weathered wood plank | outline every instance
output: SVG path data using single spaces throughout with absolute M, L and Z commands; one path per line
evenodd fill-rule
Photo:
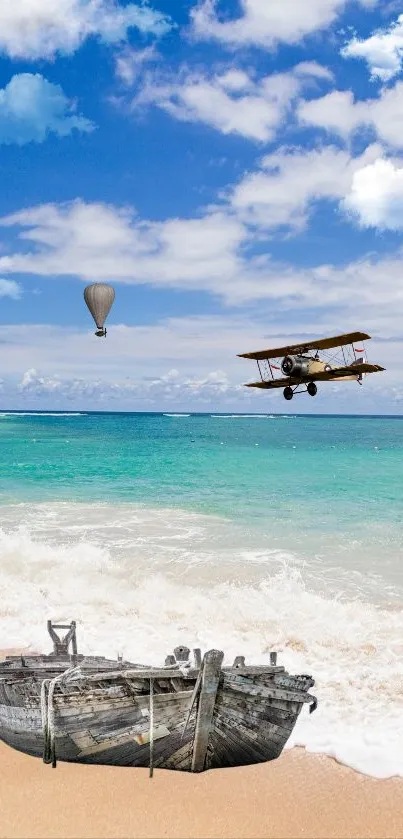
M 230 709 L 234 709 L 244 717 L 270 722 L 281 725 L 285 728 L 293 728 L 296 717 L 295 713 L 289 710 L 279 709 L 268 703 L 260 701 L 258 697 L 250 699 L 245 699 L 243 694 L 241 700 L 236 696 L 220 692 L 217 698 L 216 708 Z
M 236 731 L 223 723 L 222 721 L 217 720 L 215 726 L 216 731 L 224 737 L 231 746 L 236 756 L 236 761 L 237 765 L 247 765 L 250 763 L 257 763 L 267 761 L 267 754 L 264 749 L 260 744 L 254 743 L 248 738 L 244 736 L 240 737 Z
M 214 714 L 214 727 L 216 724 L 219 726 L 223 725 L 232 731 L 236 731 L 238 735 L 254 742 L 268 743 L 276 746 L 281 745 L 282 748 L 290 735 L 290 731 L 280 731 L 277 726 L 266 727 L 253 724 L 248 720 L 243 722 L 236 718 L 232 718 L 228 715 Z
M 219 718 L 227 721 L 235 726 L 240 726 L 250 730 L 264 733 L 266 731 L 268 736 L 276 736 L 284 742 L 288 739 L 294 726 L 284 727 L 275 722 L 270 721 L 261 716 L 257 717 L 249 714 L 246 715 L 233 709 L 222 707 L 216 707 L 214 715 L 214 719 Z
M 247 765 L 251 762 L 250 753 L 246 750 L 240 747 L 239 741 L 235 743 L 231 738 L 228 738 L 226 732 L 215 726 L 214 733 L 214 737 L 212 740 L 216 756 L 219 757 L 219 764 L 214 764 L 220 767 L 231 766 Z
M 276 698 L 295 703 L 303 703 L 312 702 L 312 697 L 300 691 L 289 691 L 279 688 L 273 687 L 268 688 L 261 686 L 253 686 L 245 679 L 241 679 L 236 678 L 229 680 L 224 683 L 224 688 L 228 686 L 228 689 L 245 693 L 250 695 L 263 697 L 268 699 L 272 698 Z
M 222 667 L 222 672 L 225 674 L 235 673 L 235 675 L 242 675 L 255 676 L 267 674 L 269 675 L 273 675 L 277 673 L 285 673 L 285 669 L 283 666 L 261 665 L 255 665 L 235 667 L 232 665 L 231 667 L 227 666 Z
M 183 766 L 187 762 L 189 770 L 190 768 L 191 759 L 192 753 L 192 741 L 190 740 L 184 745 L 175 751 L 170 757 L 165 760 L 164 768 L 171 769 L 176 769 Z
M 56 708 L 61 715 L 66 718 L 70 716 L 90 714 L 91 713 L 96 714 L 114 709 L 149 708 L 148 695 L 132 697 L 120 700 L 96 699 L 90 700 L 85 694 L 75 701 L 70 702 L 70 697 L 65 697 L 55 693 L 54 699 Z M 178 693 L 154 694 L 154 706 L 157 710 L 163 708 L 168 711 L 172 708 L 182 709 L 187 707 L 191 695 L 191 691 L 176 692 Z
M 192 772 L 198 772 L 203 771 L 206 755 L 213 716 L 217 692 L 220 678 L 222 661 L 224 656 L 222 652 L 217 650 L 212 650 L 205 654 L 202 666 L 201 684 L 199 698 L 193 750 L 192 765 Z
M 160 679 L 180 678 L 189 679 L 196 679 L 198 670 L 190 668 L 182 669 L 177 666 L 168 666 L 164 668 L 152 668 L 141 670 L 136 670 L 132 669 L 100 672 L 96 673 L 84 674 L 81 677 L 77 676 L 77 680 L 83 679 L 88 682 L 112 681 L 122 679 L 131 679 L 146 680 L 151 678 Z

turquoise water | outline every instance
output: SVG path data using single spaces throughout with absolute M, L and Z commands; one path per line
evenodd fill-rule
M 403 543 L 403 418 L 357 417 L 256 417 L 197 415 L 186 417 L 149 414 L 90 414 L 82 415 L 1 416 L 0 421 L 0 501 L 74 501 L 142 504 L 166 507 L 222 516 L 271 535 L 285 549 L 291 542 L 307 540 L 310 548 L 331 536 L 342 543 L 351 538 L 369 546 L 371 570 L 378 560 L 389 582 L 399 582 L 401 551 Z
M 1 499 L 3 503 L 13 499 L 153 502 L 245 519 L 249 522 L 260 517 L 296 523 L 295 517 L 302 517 L 305 526 L 325 526 L 334 521 L 340 525 L 354 525 L 360 519 L 370 523 L 375 513 L 379 520 L 397 525 L 403 521 L 403 418 L 297 417 L 250 418 L 201 415 L 182 417 L 148 414 L 94 414 L 21 416 L 3 415 L 0 420 Z
M 4 413 L 0 415 L 0 617 L 1 647 L 24 644 L 46 647 L 46 619 L 79 621 L 81 649 L 115 656 L 118 649 L 134 660 L 159 661 L 179 643 L 207 648 L 220 646 L 229 657 L 243 653 L 249 661 L 261 661 L 276 647 L 286 668 L 314 675 L 320 706 L 313 718 L 302 716 L 293 740 L 313 750 L 325 752 L 363 771 L 384 776 L 403 773 L 403 417 L 367 417 L 110 414 Z

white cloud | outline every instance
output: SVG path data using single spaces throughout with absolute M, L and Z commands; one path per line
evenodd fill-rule
M 60 86 L 51 83 L 39 74 L 24 74 L 14 75 L 8 85 L 0 91 L 0 144 L 14 144 L 23 145 L 30 142 L 43 142 L 49 133 L 54 133 L 60 136 L 68 136 L 74 129 L 84 132 L 89 132 L 93 130 L 94 126 L 89 120 L 72 112 L 72 107 Z
M 231 305 L 241 305 L 249 301 L 276 301 L 281 312 L 300 311 L 304 308 L 348 305 L 373 306 L 379 294 L 378 281 L 370 282 L 372 268 L 364 260 L 339 272 L 329 265 L 302 269 L 274 262 L 269 255 L 257 255 L 247 251 L 254 243 L 255 232 L 229 206 L 209 212 L 197 219 L 174 219 L 159 223 L 140 221 L 131 213 L 100 204 L 87 204 L 78 201 L 65 205 L 45 205 L 22 211 L 0 221 L 0 225 L 20 227 L 21 249 L 0 257 L 0 270 L 3 274 L 22 273 L 54 277 L 73 275 L 87 281 L 102 280 L 209 292 Z M 316 188 L 316 197 L 326 195 L 341 198 L 337 182 L 325 178 L 325 167 L 322 181 L 314 178 L 315 157 L 311 159 L 312 184 L 305 182 L 305 191 L 298 194 L 296 204 L 292 205 L 292 196 L 286 207 L 282 209 L 284 222 L 293 223 L 300 219 L 310 199 L 310 189 Z M 346 156 L 334 150 L 327 160 L 336 169 L 346 195 L 351 187 L 355 166 L 372 162 L 369 154 L 349 164 Z M 382 279 L 382 296 L 387 306 L 400 296 L 401 265 L 398 280 L 395 269 Z M 289 165 L 298 173 L 303 165 L 301 158 L 284 155 L 282 177 L 291 191 L 292 179 L 286 172 Z M 271 223 L 275 223 L 274 197 L 264 191 L 261 200 L 263 217 L 272 213 Z M 359 282 L 352 281 L 348 271 L 360 271 Z M 319 157 L 316 161 L 318 173 L 323 162 Z M 244 195 L 244 211 L 249 209 Z
M 141 50 L 137 50 L 127 47 L 121 51 L 121 53 L 117 55 L 115 69 L 116 75 L 124 85 L 131 87 L 141 72 L 143 66 L 147 63 L 155 62 L 159 60 L 159 55 L 155 48 L 155 44 Z
M 255 84 L 244 72 L 232 70 L 226 73 L 208 78 L 201 75 L 191 74 L 177 81 L 160 83 L 150 78 L 133 101 L 133 108 L 152 104 L 164 110 L 178 120 L 189 122 L 201 122 L 218 130 L 225 135 L 237 134 L 256 141 L 266 142 L 273 138 L 276 130 L 285 115 L 291 100 L 296 96 L 298 89 L 298 82 L 288 74 L 280 74 L 267 77 Z
M 53 406 L 68 401 L 79 405 L 112 400 L 133 409 L 133 405 L 147 409 L 172 405 L 171 410 L 181 402 L 194 410 L 205 402 L 229 404 L 233 400 L 252 402 L 256 395 L 241 385 L 247 372 L 236 356 L 245 344 L 255 340 L 258 330 L 255 322 L 242 317 L 196 316 L 164 320 L 153 325 L 130 327 L 122 325 L 111 325 L 106 342 L 100 342 L 94 337 L 92 328 L 85 332 L 63 326 L 63 342 L 58 327 L 39 324 L 0 326 L 0 377 L 4 371 L 8 391 L 16 404 L 30 404 L 33 399 L 46 400 Z
M 396 166 L 391 160 L 379 159 L 373 163 L 363 167 L 354 173 L 351 189 L 343 203 L 344 210 L 356 219 L 362 227 L 374 227 L 380 229 L 403 230 L 403 168 Z
M 267 142 L 272 139 L 303 86 L 314 80 L 332 80 L 330 70 L 314 62 L 303 62 L 288 72 L 269 75 L 256 81 L 244 71 L 236 68 L 209 76 L 189 72 L 185 68 L 173 77 L 158 77 L 151 75 L 145 77 L 140 91 L 133 100 L 132 107 L 136 108 L 151 105 L 157 106 L 179 120 L 189 122 L 201 122 L 214 128 L 224 134 L 238 134 L 254 141 Z
M 22 292 L 22 288 L 17 281 L 0 278 L 0 298 L 5 297 L 9 297 L 13 299 L 20 299 Z
M 80 378 L 72 379 L 65 379 L 58 376 L 44 376 L 39 374 L 36 369 L 32 368 L 24 373 L 18 389 L 25 397 L 49 397 L 77 402 L 90 399 L 94 402 L 102 403 L 106 400 L 122 401 L 136 399 L 145 407 L 173 403 L 184 400 L 196 410 L 203 403 L 216 402 L 223 399 L 227 403 L 242 394 L 247 397 L 247 392 L 241 384 L 231 384 L 224 371 L 213 371 L 200 378 L 182 376 L 177 370 L 170 370 L 164 375 L 153 378 L 110 382 L 99 379 L 93 381 Z
M 326 67 L 314 61 L 304 61 L 296 65 L 293 72 L 298 76 L 304 77 L 309 77 L 331 81 L 334 79 L 333 73 Z
M 375 133 L 380 140 L 391 147 L 398 148 L 403 148 L 403 133 L 401 128 L 403 117 L 403 82 L 399 82 L 392 88 L 382 90 L 378 97 L 371 99 L 355 101 L 352 91 L 334 91 L 320 98 L 303 102 L 298 106 L 298 117 L 303 124 L 319 127 L 329 132 L 340 136 L 347 140 L 359 131 L 367 129 Z
M 191 12 L 194 36 L 204 39 L 217 39 L 229 46 L 234 47 L 253 45 L 265 48 L 274 48 L 278 42 L 298 43 L 307 35 L 329 26 L 347 5 L 347 0 L 285 0 L 276 3 L 271 0 L 241 0 L 242 14 L 234 20 L 219 20 L 220 4 L 214 0 L 204 0 Z M 368 8 L 376 5 L 377 0 L 361 0 L 361 5 Z
M 275 228 L 285 225 L 300 230 L 305 227 L 311 205 L 318 200 L 325 199 L 338 200 L 343 199 L 350 189 L 355 172 L 366 164 L 375 160 L 381 153 L 381 148 L 375 145 L 369 147 L 362 156 L 353 158 L 345 151 L 332 146 L 327 146 L 309 151 L 299 148 L 290 148 L 280 149 L 263 159 L 259 170 L 246 176 L 233 190 L 230 196 L 232 206 L 244 222 L 258 225 L 266 229 Z
M 126 40 L 129 29 L 134 28 L 145 34 L 149 33 L 157 35 L 164 34 L 170 27 L 168 20 L 161 14 L 146 4 L 130 3 L 122 7 L 116 0 L 15 0 L 0 0 L 0 50 L 12 58 L 29 59 L 33 60 L 41 58 L 52 59 L 56 53 L 71 54 L 79 48 L 86 38 L 94 36 L 107 43 L 118 43 Z
M 156 380 L 177 370 L 181 379 L 204 380 L 210 372 L 225 365 L 226 375 L 230 377 L 240 368 L 236 354 L 252 341 L 262 340 L 267 327 L 266 322 L 264 328 L 254 319 L 239 315 L 188 316 L 181 318 L 167 318 L 150 325 L 134 326 L 116 324 L 112 309 L 107 339 L 103 342 L 96 338 L 89 317 L 87 330 L 80 330 L 71 326 L 64 326 L 62 331 L 56 326 L 36 324 L 0 325 L 0 342 L 2 346 L 0 361 L 0 374 L 19 375 L 33 368 L 47 379 L 52 378 L 56 370 L 61 378 L 78 378 L 94 382 L 100 369 L 103 382 L 136 380 L 147 381 Z M 81 294 L 79 294 L 77 313 L 85 310 Z
M 384 30 L 378 30 L 367 39 L 352 38 L 341 51 L 342 57 L 362 59 L 366 61 L 371 75 L 371 80 L 379 79 L 383 82 L 387 82 L 399 74 L 402 68 L 403 56 L 403 14 L 400 14 L 397 21 Z
M 285 317 L 288 325 L 300 317 L 303 312 L 316 312 L 312 322 L 314 330 L 321 317 L 325 334 L 331 326 L 329 319 L 334 308 L 338 319 L 332 326 L 344 332 L 351 319 L 356 324 L 356 311 L 359 306 L 360 319 L 376 325 L 383 316 L 386 323 L 395 317 L 396 306 L 403 302 L 401 255 L 388 259 L 364 258 L 347 266 L 320 265 L 301 269 L 288 264 L 277 263 L 267 255 L 247 253 L 254 240 L 249 229 L 231 214 L 230 210 L 208 214 L 200 219 L 172 220 L 162 223 L 141 222 L 115 208 L 76 202 L 62 207 L 46 205 L 21 212 L 2 220 L 2 224 L 22 226 L 23 245 L 21 251 L 0 258 L 1 273 L 30 273 L 54 278 L 70 274 L 86 280 L 102 280 L 204 291 L 221 297 L 228 305 L 237 306 L 258 301 L 267 323 L 274 317 Z M 188 336 L 181 349 L 187 354 L 190 340 Z M 127 353 L 132 354 L 132 341 L 127 340 Z M 108 364 L 108 351 L 102 355 L 103 363 Z M 81 358 L 88 358 L 87 350 L 82 349 Z M 98 341 L 97 358 L 102 350 Z M 108 340 L 105 344 L 107 351 L 111 345 Z M 32 360 L 30 365 L 42 366 Z
M 79 200 L 65 205 L 45 205 L 22 211 L 0 221 L 0 226 L 19 226 L 24 244 L 23 250 L 9 256 L 0 256 L 0 272 L 5 273 L 29 273 L 47 276 L 75 275 L 87 280 L 114 279 L 133 284 L 147 284 L 174 288 L 205 289 L 218 294 L 226 293 L 235 284 L 243 264 L 238 250 L 246 235 L 242 223 L 220 209 L 192 219 L 173 219 L 162 222 L 148 222 L 138 219 L 133 212 L 99 204 L 86 204 Z

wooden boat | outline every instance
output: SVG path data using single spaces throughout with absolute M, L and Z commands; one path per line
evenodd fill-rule
M 237 656 L 232 666 L 223 666 L 223 652 L 212 649 L 202 657 L 198 649 L 191 654 L 187 647 L 178 647 L 166 658 L 164 667 L 150 667 L 125 661 L 77 655 L 76 624 L 58 625 L 48 621 L 48 628 L 55 647 L 50 655 L 8 656 L 0 665 L 0 738 L 9 745 L 30 755 L 43 757 L 44 762 L 56 766 L 56 760 L 82 763 L 142 767 L 149 766 L 151 776 L 155 767 L 194 772 L 215 768 L 244 765 L 268 761 L 278 757 L 291 734 L 303 705 L 308 702 L 311 712 L 317 707 L 316 699 L 308 692 L 315 682 L 307 675 L 292 676 L 277 664 L 277 653 L 270 653 L 270 665 L 246 666 L 243 657 Z M 55 632 L 59 629 L 69 630 L 63 639 Z

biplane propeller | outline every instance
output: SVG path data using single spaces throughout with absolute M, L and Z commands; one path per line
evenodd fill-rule
M 296 393 L 307 392 L 312 397 L 317 394 L 317 381 L 344 381 L 353 380 L 361 384 L 364 376 L 371 373 L 383 371 L 385 368 L 367 362 L 364 347 L 357 348 L 355 345 L 371 338 L 363 332 L 355 332 L 334 337 L 249 353 L 241 354 L 237 357 L 255 360 L 259 368 L 260 381 L 249 383 L 244 386 L 263 389 L 284 388 L 283 395 L 286 400 L 291 400 Z M 284 377 L 276 377 L 276 371 L 281 371 Z M 338 353 L 327 352 L 338 348 Z

